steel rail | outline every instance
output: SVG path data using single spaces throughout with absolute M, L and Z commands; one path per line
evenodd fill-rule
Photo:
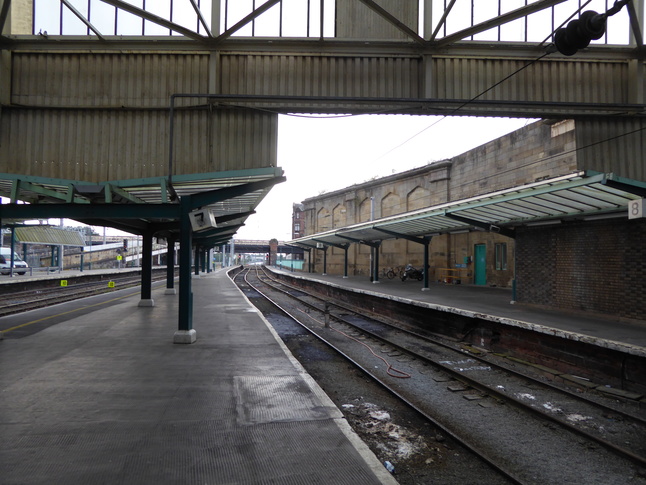
M 646 419 L 624 411 L 587 398 L 580 394 L 557 385 L 537 379 L 531 375 L 505 366 L 464 349 L 464 351 L 471 357 L 479 362 L 490 366 L 519 378 L 527 379 L 534 383 L 560 393 L 581 402 L 621 416 L 623 418 L 632 420 L 646 426 Z M 331 306 L 336 307 L 344 311 L 366 316 L 376 321 L 393 329 L 423 340 L 434 345 L 441 347 L 450 351 L 459 352 L 454 346 L 443 342 L 440 338 L 433 338 L 429 336 L 398 325 L 366 309 L 357 310 L 356 308 L 336 302 L 327 302 Z M 273 281 L 306 294 L 311 297 L 326 301 L 318 295 L 275 278 L 263 268 L 264 274 Z M 343 322 L 352 325 L 350 322 Z
M 106 281 L 84 283 L 63 287 L 39 289 L 23 292 L 19 292 L 6 295 L 5 300 L 9 300 L 22 296 L 23 300 L 17 302 L 0 305 L 0 318 L 25 311 L 43 308 L 64 302 L 71 301 L 112 291 L 139 286 L 141 279 L 138 277 L 126 277 L 114 279 L 120 284 L 118 288 L 109 288 Z M 29 295 L 35 295 L 44 290 L 48 294 L 41 298 L 31 299 Z M 153 281 L 159 281 L 165 278 L 165 276 L 156 277 L 158 278 L 153 277 Z
M 408 349 L 342 318 L 330 315 L 338 321 L 351 327 L 365 334 L 415 358 L 428 363 L 445 372 L 457 380 L 483 393 L 505 402 L 509 402 L 517 408 L 554 423 L 573 433 L 590 440 L 623 457 L 641 466 L 646 466 L 646 458 L 636 454 L 622 447 L 588 432 L 528 404 L 521 400 L 502 392 L 479 381 L 431 359 L 427 356 Z M 592 401 L 580 399 L 590 405 L 605 410 L 617 411 Z M 546 385 L 542 382 L 522 374 L 522 378 L 532 380 L 535 384 Z M 324 311 L 314 305 L 299 300 L 299 302 L 319 311 Z M 323 299 L 299 289 L 301 292 L 325 302 Z M 630 419 L 643 423 L 642 419 L 626 415 Z M 500 365 L 499 369 L 504 372 L 510 371 Z M 366 317 L 365 314 L 353 311 L 357 315 Z M 457 350 L 444 346 L 454 352 L 461 353 Z M 559 388 L 555 387 L 556 392 L 563 392 Z M 282 292 L 292 297 L 288 292 Z M 397 327 L 398 332 L 403 329 Z M 492 364 L 485 360 L 486 364 Z M 346 311 L 351 311 L 345 308 Z
M 482 460 L 493 469 L 515 484 L 522 485 L 527 483 L 499 464 L 476 446 L 453 432 L 410 401 L 348 355 L 329 341 L 319 335 L 299 320 L 299 318 L 293 315 L 286 309 L 248 281 L 247 276 L 250 270 L 248 268 L 244 275 L 245 282 L 255 291 L 289 318 L 302 327 L 327 346 L 328 346 L 388 392 L 404 403 L 413 410 L 463 447 L 471 452 Z M 234 278 L 239 276 L 242 273 L 238 273 Z

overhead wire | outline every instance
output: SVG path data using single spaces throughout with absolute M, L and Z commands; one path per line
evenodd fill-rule
M 373 162 L 380 160 L 394 151 L 398 149 L 429 129 L 435 126 L 450 116 L 452 116 L 463 108 L 511 78 L 552 53 L 556 52 L 555 48 L 549 49 L 554 46 L 548 46 L 546 52 L 540 56 L 517 69 L 494 84 L 454 109 L 449 113 L 443 115 L 432 123 L 374 160 Z M 553 36 L 555 32 L 569 21 L 593 0 L 588 0 L 584 3 L 580 4 L 579 8 L 547 36 L 538 46 L 542 46 L 549 38 Z M 623 8 L 624 1 L 616 1 L 615 6 L 611 11 L 613 16 L 616 11 L 620 3 Z

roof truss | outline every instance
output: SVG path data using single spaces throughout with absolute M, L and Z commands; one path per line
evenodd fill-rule
M 447 21 L 459 15 L 463 15 L 465 11 L 455 8 L 456 0 L 445 3 L 444 11 L 433 27 L 432 32 L 426 32 L 423 36 L 400 19 L 399 11 L 390 11 L 383 7 L 375 0 L 346 0 L 362 4 L 401 32 L 414 43 L 422 47 L 445 47 L 473 36 L 531 15 L 565 2 L 567 0 L 534 0 L 519 8 L 506 12 L 501 0 L 497 9 L 494 2 L 490 2 L 490 18 L 455 32 L 451 32 L 441 38 L 439 34 L 446 26 Z M 124 0 L 100 0 L 106 4 L 126 12 L 180 35 L 186 39 L 217 45 L 253 22 L 281 2 L 281 15 L 284 8 L 289 16 L 290 5 L 282 5 L 281 0 L 267 0 L 253 3 L 248 13 L 230 27 L 226 27 L 228 19 L 225 19 L 225 31 L 218 34 L 219 26 L 208 25 L 219 21 L 222 15 L 226 16 L 228 8 L 224 7 L 221 13 L 219 2 L 211 1 L 211 20 L 206 17 L 202 8 L 195 0 L 189 0 L 195 14 L 194 30 L 172 20 L 170 13 L 167 17 L 158 15 L 147 9 L 136 6 Z M 102 42 L 114 37 L 101 32 L 91 22 L 88 16 L 75 7 L 71 0 L 60 0 L 61 4 L 81 21 Z M 631 28 L 638 45 L 642 45 L 642 31 L 639 11 L 629 2 L 628 7 Z M 0 32 L 6 20 L 11 2 L 3 1 L 0 13 Z M 310 10 L 324 9 L 313 1 Z M 573 16 L 582 8 L 579 1 L 578 10 L 573 6 Z M 327 39 L 321 34 L 315 38 L 322 41 Z M 426 14 L 425 23 L 431 20 L 431 14 Z M 198 32 L 197 25 L 205 31 L 205 35 Z M 427 8 L 432 10 L 432 3 L 427 1 Z M 324 12 L 317 12 L 322 18 Z

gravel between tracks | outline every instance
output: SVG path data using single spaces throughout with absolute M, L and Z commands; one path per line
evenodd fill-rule
M 340 408 L 353 428 L 371 448 L 382 462 L 389 461 L 395 468 L 395 476 L 402 485 L 428 483 L 438 484 L 473 483 L 487 484 L 506 483 L 502 478 L 461 450 L 442 434 L 421 421 L 416 413 L 401 408 L 393 397 L 377 390 L 358 372 L 345 363 L 342 368 L 303 330 L 295 330 L 287 320 L 270 313 L 267 317 L 294 355 Z M 508 418 L 506 412 L 492 413 L 482 407 L 482 420 L 478 421 L 478 406 L 473 404 L 475 416 L 455 416 L 456 420 L 470 421 L 470 426 L 481 426 L 485 434 L 488 428 L 509 436 L 507 442 L 515 443 L 520 455 L 531 447 L 541 456 L 545 450 L 545 466 L 536 477 L 524 476 L 526 483 L 548 483 L 543 480 L 548 477 L 549 483 L 623 484 L 646 484 L 646 471 L 613 459 L 609 453 L 574 438 L 571 453 L 566 449 L 556 454 L 552 453 L 554 438 L 562 432 L 547 424 L 527 441 L 519 430 L 519 422 Z M 586 470 L 584 475 L 573 473 L 571 469 Z

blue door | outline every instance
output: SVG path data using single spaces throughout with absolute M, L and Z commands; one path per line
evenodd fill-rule
M 476 244 L 474 247 L 474 284 L 479 285 L 486 285 L 486 244 Z

